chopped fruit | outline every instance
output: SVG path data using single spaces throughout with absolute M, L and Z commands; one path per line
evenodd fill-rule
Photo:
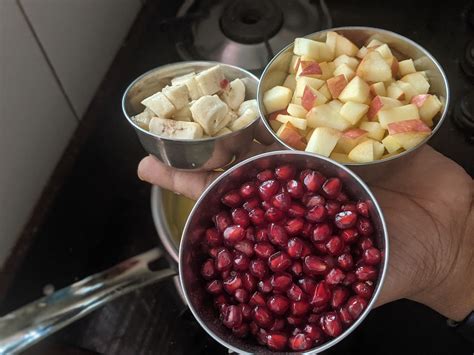
M 277 132 L 280 128 L 282 125 L 282 123 L 278 121 L 274 120 L 270 120 L 272 121 L 269 121 L 270 125 L 273 130 L 273 131 Z
M 411 59 L 405 59 L 407 60 L 400 61 L 399 64 L 399 72 L 401 76 L 404 76 L 408 74 L 415 73 L 416 71 L 413 60 Z
M 307 120 L 303 118 L 293 117 L 294 116 L 284 115 L 281 114 L 277 116 L 276 120 L 282 123 L 290 122 L 294 127 L 301 130 L 305 130 L 307 126 Z
M 326 44 L 330 51 L 333 57 L 335 57 L 336 47 L 337 42 L 337 38 L 339 35 L 335 32 L 331 31 L 327 33 L 326 40 Z
M 367 48 L 371 48 L 381 46 L 385 44 L 385 43 L 382 42 L 376 39 L 370 39 L 372 40 L 368 41 Z
M 350 159 L 355 162 L 361 163 L 365 163 L 372 162 L 374 159 L 374 153 L 372 140 L 367 140 L 363 142 L 354 147 L 348 155 L 349 159 Z
M 296 55 L 305 56 L 315 59 L 317 62 L 328 61 L 332 60 L 333 56 L 329 47 L 324 43 L 305 38 L 296 38 L 294 42 L 294 47 L 293 51 Z
M 320 87 L 319 92 L 323 94 L 328 100 L 332 98 L 332 96 L 329 90 L 328 85 L 327 83 Z
M 420 118 L 428 125 L 431 126 L 433 125 L 432 118 L 442 109 L 442 104 L 439 100 L 436 95 L 427 95 L 429 96 L 422 100 L 419 98 L 415 100 L 416 96 L 412 99 L 412 103 L 414 103 L 419 109 Z
M 285 122 L 276 133 L 279 138 L 287 144 L 297 149 L 304 150 L 306 146 L 304 142 L 303 143 L 303 138 L 298 131 L 290 122 Z
M 403 101 L 404 99 L 405 101 L 405 94 L 403 90 L 396 84 L 398 83 L 392 83 L 387 87 L 386 92 L 387 90 L 387 96 L 394 99 Z
M 348 121 L 353 125 L 357 124 L 357 123 L 367 112 L 369 108 L 369 106 L 361 103 L 359 103 L 348 101 L 342 107 L 340 111 L 341 116 Z
M 393 55 L 388 45 L 387 44 L 383 44 L 378 46 L 375 48 L 375 51 L 379 52 L 381 56 L 385 59 L 389 59 L 393 57 Z
M 400 101 L 387 97 L 379 96 L 377 96 L 371 101 L 367 115 L 370 120 L 374 119 L 377 115 L 379 111 L 383 109 L 383 110 L 394 107 L 401 106 L 403 105 Z
M 294 55 L 293 55 L 290 62 L 289 69 L 289 73 L 292 74 L 296 74 L 296 70 L 297 71 L 299 66 L 300 56 Z
M 297 73 L 298 77 L 302 76 L 306 76 L 313 77 L 318 76 L 323 73 L 319 65 L 316 61 L 306 61 L 301 60 L 300 62 L 300 66 L 299 70 Z
M 370 87 L 370 93 L 375 96 L 387 96 L 385 86 L 383 82 L 376 82 L 378 83 L 371 84 Z
M 308 126 L 312 128 L 323 127 L 328 127 L 336 129 L 341 131 L 345 131 L 346 129 L 350 128 L 351 124 L 342 117 L 338 112 L 331 108 L 328 104 L 318 106 L 314 107 L 308 112 L 307 116 Z
M 289 114 L 288 113 L 287 109 L 282 109 L 284 110 L 279 110 L 271 113 L 271 114 L 268 115 L 268 120 L 270 121 L 275 120 L 277 116 L 281 114 L 285 115 Z
M 379 121 L 382 127 L 386 129 L 389 123 L 400 121 L 415 119 L 420 119 L 417 107 L 413 104 L 409 104 L 404 106 L 394 107 L 380 111 L 378 115 Z
M 332 77 L 335 69 L 334 63 L 333 62 L 327 63 L 329 62 L 321 62 L 320 65 L 321 71 L 322 69 L 322 74 L 320 75 L 320 79 L 325 80 L 326 80 Z
M 340 153 L 334 152 L 329 156 L 329 157 L 334 160 L 341 163 L 352 163 L 352 160 L 350 160 L 347 154 Z
M 287 107 L 291 100 L 292 94 L 293 94 L 291 90 L 283 86 L 276 86 L 265 92 L 263 99 L 263 103 L 268 114 L 269 113 L 284 109 Z
M 343 103 L 336 99 L 337 100 L 332 100 L 327 104 L 334 110 L 340 113 L 340 111 L 343 105 Z
M 397 86 L 403 91 L 404 95 L 404 99 L 407 103 L 408 102 L 412 99 L 412 97 L 416 95 L 417 93 L 414 87 L 409 83 L 404 81 L 398 80 L 396 83 Z
M 394 57 L 390 57 L 392 58 L 385 59 L 388 65 L 390 66 L 392 74 L 392 77 L 396 77 L 398 75 L 399 69 L 399 64 L 398 60 Z
M 388 124 L 389 135 L 394 135 L 399 133 L 414 132 L 426 132 L 430 134 L 431 130 L 421 119 L 414 119 L 410 120 L 406 120 L 392 123 Z
M 431 95 L 427 94 L 421 94 L 413 97 L 409 102 L 415 105 L 419 108 L 421 108 L 426 100 Z
M 362 59 L 367 55 L 368 51 L 367 47 L 364 46 L 360 48 L 356 55 L 357 58 Z
M 393 135 L 393 138 L 406 150 L 412 149 L 413 148 L 419 144 L 430 135 L 430 133 L 424 132 L 408 132 L 406 133 L 400 133 Z
M 397 151 L 401 148 L 401 146 L 397 141 L 397 140 L 392 137 L 394 136 L 389 135 L 383 139 L 382 142 L 384 144 L 385 148 L 388 152 L 389 153 L 393 153 Z
M 400 79 L 410 84 L 414 87 L 417 94 L 427 94 L 429 89 L 430 85 L 424 75 L 420 73 L 413 73 L 405 75 Z
M 341 136 L 341 132 L 337 130 L 332 128 L 323 127 L 315 128 L 307 144 L 306 151 L 322 155 L 328 157 L 336 145 L 338 140 Z
M 344 132 L 340 138 L 335 148 L 336 151 L 341 152 L 348 154 L 352 149 L 366 138 L 368 133 L 367 131 L 359 128 L 354 128 Z
M 367 83 L 358 76 L 356 76 L 351 80 L 338 97 L 342 102 L 353 101 L 353 102 L 366 103 L 369 97 L 369 87 Z
M 371 51 L 365 56 L 359 65 L 356 72 L 358 76 L 367 81 L 375 82 L 386 81 L 392 78 L 392 72 L 391 68 L 384 59 L 381 54 L 375 51 Z
M 308 86 L 306 86 L 306 87 L 301 98 L 301 106 L 303 106 L 307 111 L 311 110 L 312 107 L 324 104 L 327 100 L 326 97 L 317 90 L 312 88 Z
M 356 70 L 357 67 L 359 63 L 359 61 L 358 59 L 354 57 L 350 57 L 345 54 L 338 56 L 334 61 L 336 68 L 341 65 L 344 64 L 345 64 L 351 68 L 351 69 Z
M 379 141 L 373 140 L 373 145 L 374 159 L 376 160 L 381 159 L 382 156 L 385 150 L 385 146 L 381 143 Z
M 342 64 L 338 66 L 337 66 L 333 74 L 335 77 L 341 75 L 342 75 L 347 79 L 345 80 L 350 81 L 355 75 L 355 73 L 353 69 L 346 64 Z
M 345 75 L 341 74 L 336 76 L 335 76 L 327 80 L 327 86 L 329 91 L 330 91 L 332 98 L 338 98 L 340 94 L 347 85 L 348 81 Z
M 380 141 L 383 137 L 385 133 L 385 129 L 377 122 L 363 122 L 360 124 L 360 128 L 368 132 L 368 137 Z
M 289 74 L 286 78 L 283 84 L 283 86 L 288 88 L 293 91 L 295 90 L 296 86 L 296 76 L 292 74 Z
M 351 57 L 356 55 L 359 50 L 359 48 L 353 43 L 350 40 L 343 36 L 338 34 L 336 41 L 335 56 L 337 57 L 344 54 Z
M 288 114 L 292 116 L 301 118 L 305 118 L 308 111 L 303 107 L 303 106 L 290 103 L 288 106 L 287 110 Z

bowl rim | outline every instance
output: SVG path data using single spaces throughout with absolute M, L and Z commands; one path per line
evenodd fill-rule
M 237 135 L 242 131 L 253 125 L 254 123 L 259 121 L 259 117 L 245 126 L 234 132 L 219 136 L 195 139 L 175 139 L 155 134 L 143 128 L 136 124 L 128 113 L 126 107 L 128 94 L 131 90 L 141 79 L 154 72 L 169 69 L 176 67 L 198 65 L 204 66 L 208 65 L 210 67 L 218 65 L 235 69 L 248 76 L 239 79 L 249 78 L 257 82 L 257 95 L 258 93 L 258 87 L 260 80 L 254 74 L 247 70 L 236 66 L 214 61 L 181 61 L 167 64 L 153 68 L 140 75 L 129 84 L 122 95 L 121 103 L 122 111 L 127 121 L 131 124 L 133 128 L 147 135 L 161 140 L 186 144 L 187 143 L 194 143 L 215 141 Z M 252 99 L 257 99 L 257 97 Z
M 357 320 L 346 329 L 342 334 L 328 342 L 301 353 L 308 354 L 318 353 L 327 349 L 340 342 L 356 329 L 372 309 L 381 291 L 387 273 L 389 256 L 389 236 L 384 216 L 381 208 L 377 200 L 368 185 L 355 173 L 350 169 L 342 164 L 326 157 L 302 151 L 294 150 L 278 150 L 259 154 L 244 160 L 233 166 L 221 174 L 210 184 L 207 187 L 196 202 L 188 217 L 183 231 L 179 249 L 179 277 L 185 300 L 193 315 L 200 325 L 211 337 L 222 345 L 237 353 L 248 353 L 228 343 L 212 332 L 198 315 L 196 310 L 193 305 L 188 296 L 188 290 L 184 287 L 183 276 L 183 243 L 190 227 L 191 221 L 196 212 L 200 207 L 202 202 L 210 192 L 234 171 L 256 160 L 277 155 L 297 155 L 304 156 L 310 159 L 321 160 L 340 169 L 347 174 L 365 190 L 370 198 L 379 217 L 382 226 L 383 238 L 385 245 L 383 262 L 380 264 L 381 270 L 379 279 L 377 281 L 374 292 L 367 306 Z
M 415 151 L 429 141 L 441 127 L 448 113 L 450 102 L 450 90 L 448 80 L 445 72 L 442 67 L 432 54 L 422 46 L 414 41 L 398 33 L 388 30 L 374 27 L 364 26 L 340 26 L 319 31 L 300 37 L 311 39 L 315 36 L 333 31 L 335 32 L 345 30 L 368 30 L 386 34 L 397 38 L 417 48 L 429 58 L 437 68 L 441 74 L 442 81 L 446 90 L 446 96 L 441 115 L 437 123 L 433 128 L 431 134 L 413 148 L 384 159 L 375 160 L 367 163 L 358 163 L 354 162 L 342 163 L 346 166 L 369 166 L 388 162 L 402 157 Z M 294 46 L 294 41 L 278 52 L 267 65 L 261 75 L 257 91 L 257 103 L 261 120 L 273 138 L 287 149 L 297 151 L 301 151 L 287 144 L 277 136 L 275 131 L 271 127 L 264 113 L 263 103 L 262 82 L 265 77 L 268 73 L 271 66 L 279 57 Z M 309 153 L 316 155 L 316 153 Z

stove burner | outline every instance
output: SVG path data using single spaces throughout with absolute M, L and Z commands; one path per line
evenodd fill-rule
M 467 44 L 464 56 L 461 60 L 460 64 L 465 74 L 472 80 L 474 80 L 474 39 Z
M 243 0 L 230 2 L 224 9 L 220 21 L 220 26 L 224 35 L 230 39 L 239 43 L 248 44 L 253 44 L 266 41 L 277 33 L 282 26 L 283 20 L 283 15 L 281 10 L 274 2 L 267 0 Z
M 460 102 L 456 106 L 454 110 L 453 120 L 457 127 L 461 130 L 467 135 L 468 139 L 471 143 L 474 143 L 474 90 L 461 98 Z

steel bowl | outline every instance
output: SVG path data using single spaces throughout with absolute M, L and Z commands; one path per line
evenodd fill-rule
M 227 79 L 232 80 L 236 78 L 242 78 L 246 88 L 246 100 L 256 98 L 258 78 L 246 70 L 230 65 L 215 62 L 201 61 L 195 62 L 183 62 L 166 65 L 151 70 L 140 76 L 129 85 L 122 98 L 122 109 L 126 118 L 135 130 L 144 149 L 164 163 L 178 169 L 195 171 L 206 170 L 211 170 L 224 167 L 247 152 L 254 137 L 254 132 L 259 121 L 258 119 L 238 131 L 222 136 L 198 139 L 173 139 L 156 135 L 140 127 L 131 118 L 145 109 L 140 101 L 157 92 L 170 83 L 172 78 L 192 72 L 199 72 L 218 64 L 220 64 Z
M 363 320 L 372 308 L 380 292 L 386 274 L 389 253 L 388 236 L 383 214 L 375 198 L 365 183 L 354 173 L 342 165 L 327 158 L 303 152 L 286 150 L 266 153 L 250 158 L 236 165 L 222 174 L 206 189 L 194 206 L 184 229 L 180 247 L 179 274 L 186 301 L 193 314 L 202 327 L 217 341 L 229 349 L 238 353 L 267 353 L 268 349 L 251 342 L 233 336 L 231 332 L 221 324 L 213 307 L 211 298 L 204 289 L 204 284 L 200 275 L 200 266 L 206 256 L 202 254 L 200 246 L 206 228 L 210 226 L 212 216 L 217 213 L 221 205 L 220 198 L 226 192 L 239 186 L 254 177 L 257 171 L 266 168 L 273 168 L 277 165 L 287 163 L 293 164 L 298 168 L 310 168 L 318 170 L 327 176 L 339 177 L 343 182 L 347 192 L 355 199 L 361 199 L 368 202 L 371 216 L 374 223 L 375 234 L 378 247 L 384 252 L 384 257 L 376 284 L 374 293 L 367 307 L 358 319 L 338 337 L 306 352 L 308 354 L 322 351 L 331 347 L 349 335 Z
M 406 156 L 426 143 L 439 129 L 447 114 L 450 97 L 449 88 L 447 78 L 441 66 L 431 54 L 421 46 L 413 41 L 399 34 L 389 31 L 381 29 L 368 27 L 341 27 L 329 29 L 304 36 L 314 40 L 324 41 L 327 32 L 334 31 L 348 38 L 360 47 L 365 44 L 368 40 L 377 39 L 389 45 L 394 55 L 400 60 L 412 57 L 418 70 L 422 70 L 426 72 L 430 85 L 430 93 L 435 94 L 439 97 L 443 105 L 442 111 L 434 119 L 435 124 L 430 135 L 414 148 L 382 160 L 377 160 L 367 163 L 344 163 L 344 165 L 349 166 L 359 172 L 364 172 L 364 170 L 357 169 L 357 167 L 371 166 L 396 160 Z M 278 137 L 271 127 L 266 118 L 267 113 L 263 104 L 263 95 L 266 91 L 274 86 L 282 84 L 286 77 L 290 61 L 293 54 L 294 43 L 291 43 L 277 54 L 269 63 L 262 74 L 258 88 L 257 98 L 259 110 L 264 124 L 267 129 L 276 141 L 283 147 L 292 150 L 296 149 L 287 144 Z

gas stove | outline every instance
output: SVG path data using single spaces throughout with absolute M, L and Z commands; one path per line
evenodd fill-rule
M 136 165 L 144 153 L 135 135 L 121 115 L 119 101 L 127 85 L 141 73 L 158 66 L 182 60 L 214 60 L 240 66 L 259 74 L 270 58 L 296 37 L 334 26 L 373 26 L 397 32 L 421 44 L 437 59 L 446 71 L 452 96 L 449 116 L 430 144 L 462 166 L 474 177 L 474 130 L 473 77 L 474 3 L 467 1 L 451 1 L 448 6 L 425 0 L 414 1 L 402 0 L 387 3 L 334 0 L 329 2 L 305 0 L 251 1 L 155 1 L 146 2 L 143 9 L 105 79 L 61 165 L 67 168 L 60 180 L 53 180 L 55 195 L 42 222 L 32 228 L 30 242 L 21 246 L 10 271 L 16 270 L 14 279 L 5 295 L 0 311 L 4 313 L 42 296 L 45 284 L 57 289 L 159 244 L 150 209 L 150 187 L 136 178 Z M 227 350 L 218 345 L 196 323 L 178 295 L 173 281 L 147 287 L 115 301 L 56 334 L 50 339 L 27 352 L 31 354 L 57 353 L 64 354 L 226 354 Z M 444 354 L 473 354 L 474 348 L 445 325 L 445 319 L 427 308 L 408 301 L 398 301 L 372 311 L 362 325 L 346 339 L 325 353 L 332 354 L 362 353 L 367 354 L 429 353 Z

